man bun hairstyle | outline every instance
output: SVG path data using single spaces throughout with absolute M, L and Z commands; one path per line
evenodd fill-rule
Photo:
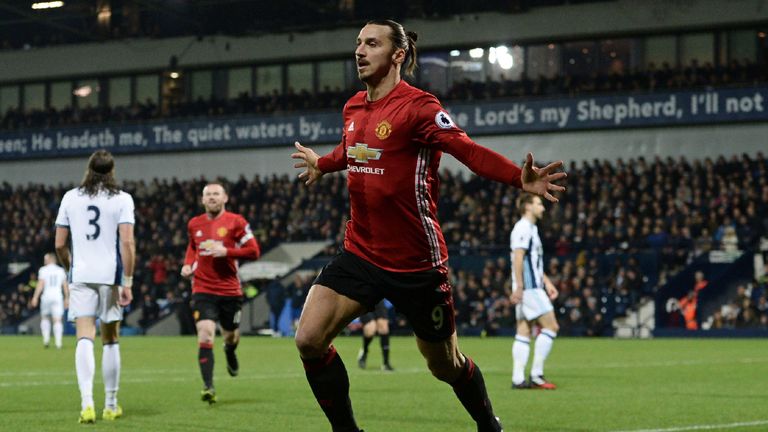
M 417 51 L 416 42 L 419 36 L 414 32 L 410 31 L 406 32 L 402 25 L 392 20 L 370 20 L 367 24 L 387 26 L 391 29 L 390 38 L 395 48 L 401 49 L 405 50 L 406 55 L 405 66 L 405 74 L 412 77 L 417 66 Z
M 119 191 L 114 175 L 114 159 L 111 153 L 105 150 L 97 150 L 90 156 L 84 177 L 80 187 L 87 195 L 94 196 L 104 189 L 110 196 L 117 194 Z

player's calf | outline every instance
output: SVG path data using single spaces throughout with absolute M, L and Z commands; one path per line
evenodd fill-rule
M 234 377 L 239 374 L 239 363 L 235 351 L 237 347 L 237 344 L 231 344 L 225 343 L 224 348 L 227 364 L 227 370 L 230 376 Z

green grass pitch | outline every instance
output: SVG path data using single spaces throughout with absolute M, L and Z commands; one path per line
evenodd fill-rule
M 546 376 L 560 387 L 556 391 L 510 390 L 511 338 L 462 338 L 460 347 L 480 365 L 496 412 L 504 421 L 505 431 L 603 431 L 768 430 L 768 342 L 764 340 L 664 340 L 558 339 L 546 367 Z M 196 361 L 197 347 L 193 337 L 128 337 L 121 339 L 122 379 L 119 400 L 126 413 L 116 422 L 102 422 L 103 390 L 100 368 L 101 348 L 96 348 L 97 368 L 94 390 L 98 419 L 96 425 L 78 425 L 79 397 L 74 369 L 74 338 L 66 338 L 64 350 L 43 349 L 40 337 L 12 336 L 0 338 L 0 431 L 112 431 L 331 431 L 311 393 L 291 338 L 244 337 L 239 348 L 241 375 L 235 378 L 228 377 L 220 338 L 216 344 L 215 382 L 220 402 L 211 408 L 199 400 L 201 383 Z M 476 430 L 449 387 L 430 376 L 412 338 L 392 338 L 393 373 L 379 372 L 380 358 L 378 339 L 371 346 L 368 370 L 358 370 L 355 357 L 361 341 L 356 337 L 341 337 L 335 341 L 350 374 L 352 400 L 358 422 L 367 432 L 392 431 L 443 432 Z

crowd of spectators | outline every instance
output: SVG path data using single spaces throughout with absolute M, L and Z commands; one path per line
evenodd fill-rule
M 524 77 L 520 80 L 507 79 L 502 75 L 497 78 L 489 76 L 483 81 L 465 79 L 454 84 L 446 94 L 435 93 L 442 100 L 474 101 L 516 97 L 554 96 L 563 95 L 574 96 L 582 94 L 669 91 L 707 87 L 721 87 L 754 85 L 768 81 L 768 73 L 764 67 L 747 59 L 741 60 L 735 59 L 724 65 L 716 66 L 709 62 L 700 65 L 694 58 L 688 66 L 674 67 L 665 62 L 658 66 L 651 61 L 645 68 L 634 68 L 628 71 L 618 67 L 615 71 L 601 73 L 595 72 L 588 75 L 580 75 L 562 74 L 549 78 L 542 76 L 535 78 Z
M 28 308 L 37 284 L 37 280 L 36 273 L 32 272 L 26 283 L 18 283 L 14 289 L 0 289 L 0 333 L 3 333 L 3 327 L 12 325 L 29 317 L 34 312 Z
M 444 102 L 492 100 L 525 97 L 560 96 L 573 96 L 581 94 L 628 92 L 647 92 L 705 87 L 742 86 L 768 82 L 768 69 L 752 62 L 735 60 L 723 67 L 715 67 L 710 62 L 700 66 L 695 60 L 685 68 L 673 68 L 667 62 L 658 68 L 652 63 L 645 69 L 636 69 L 627 73 L 618 72 L 585 76 L 559 75 L 550 79 L 542 76 L 534 79 L 511 80 L 501 76 L 497 78 L 489 77 L 483 81 L 474 81 L 467 79 L 457 82 L 444 94 L 438 91 L 433 92 Z M 8 109 L 0 118 L 0 130 L 14 130 L 87 124 L 140 122 L 155 119 L 188 119 L 240 115 L 265 115 L 298 111 L 340 109 L 348 98 L 360 88 L 341 89 L 326 86 L 319 92 L 297 91 L 290 88 L 284 93 L 274 92 L 268 95 L 249 95 L 244 93 L 233 99 L 210 98 L 171 102 L 163 109 L 150 99 L 128 106 L 111 107 L 107 106 L 36 110 Z M 422 87 L 429 90 L 427 83 L 420 83 Z
M 563 195 L 559 205 L 551 205 L 538 227 L 549 262 L 548 273 L 562 292 L 557 308 L 564 327 L 575 334 L 600 334 L 609 306 L 611 315 L 622 314 L 640 299 L 653 295 L 655 287 L 688 264 L 692 258 L 714 249 L 734 247 L 740 250 L 756 250 L 760 238 L 768 233 L 768 179 L 765 155 L 761 153 L 712 159 L 640 158 L 575 162 L 569 167 L 568 193 Z M 489 333 L 510 323 L 512 309 L 506 298 L 509 293 L 508 263 L 495 259 L 508 253 L 508 236 L 517 217 L 514 208 L 518 191 L 505 185 L 444 170 L 441 175 L 439 216 L 451 254 L 458 257 L 481 255 L 491 260 L 480 272 L 458 267 L 454 273 L 460 325 L 479 326 Z M 200 194 L 206 178 L 191 180 L 171 179 L 123 182 L 123 188 L 133 195 L 136 203 L 137 235 L 136 307 L 146 308 L 148 323 L 188 296 L 187 282 L 177 276 L 187 243 L 186 222 L 201 211 Z M 228 210 L 244 215 L 265 252 L 283 241 L 327 240 L 339 245 L 348 213 L 345 177 L 338 174 L 327 176 L 310 191 L 289 175 L 223 180 L 229 192 Z M 0 255 L 8 262 L 29 262 L 35 269 L 52 246 L 53 222 L 60 198 L 69 186 L 26 185 L 14 187 L 4 183 L 0 187 Z M 17 307 L 24 295 L 2 286 L 2 307 L 6 322 L 17 320 L 24 305 Z M 644 253 L 657 257 L 650 266 L 642 267 L 636 258 Z
M 244 93 L 233 99 L 224 99 L 212 98 L 170 102 L 164 110 L 150 99 L 127 106 L 110 107 L 106 106 L 96 107 L 90 106 L 73 108 L 34 110 L 9 109 L 0 118 L 0 130 L 18 130 L 30 128 L 41 128 L 92 124 L 115 123 L 121 124 L 141 122 L 156 119 L 188 119 L 240 115 L 267 115 L 298 111 L 330 109 L 340 109 L 355 89 L 344 91 L 339 88 L 326 87 L 321 92 L 311 93 L 305 90 L 297 92 L 289 88 L 285 94 L 275 91 L 271 94 L 250 96 Z
M 623 315 L 632 301 L 632 292 L 641 292 L 639 272 L 636 261 L 618 262 L 610 272 L 600 272 L 597 258 L 588 259 L 583 254 L 565 259 L 551 258 L 545 271 L 561 295 L 554 301 L 555 313 L 561 328 L 561 334 L 572 336 L 601 336 L 611 334 L 610 319 L 615 315 Z M 462 269 L 452 271 L 455 302 L 457 310 L 457 322 L 462 332 L 472 328 L 488 335 L 493 335 L 515 328 L 515 306 L 508 301 L 511 292 L 509 260 L 503 257 L 494 259 L 487 259 L 480 273 Z M 631 273 L 637 276 L 627 277 Z
M 713 314 L 704 321 L 701 328 L 712 329 L 755 328 L 768 329 L 768 268 L 766 268 L 765 273 L 762 277 L 753 280 L 747 284 L 741 284 L 737 286 L 735 296 L 728 301 L 719 308 L 715 310 Z

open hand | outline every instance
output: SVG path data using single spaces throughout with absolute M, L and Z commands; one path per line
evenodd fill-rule
M 291 155 L 291 158 L 301 160 L 294 164 L 294 168 L 305 168 L 307 169 L 299 174 L 299 179 L 304 180 L 306 185 L 310 185 L 319 179 L 324 174 L 319 169 L 317 164 L 319 157 L 312 149 L 303 146 L 296 140 L 295 145 L 297 151 Z
M 523 190 L 543 197 L 552 203 L 560 201 L 549 192 L 561 192 L 565 191 L 565 187 L 552 183 L 568 176 L 565 172 L 554 172 L 563 167 L 563 161 L 554 162 L 542 168 L 534 166 L 533 154 L 529 152 L 524 163 L 521 176 L 522 186 Z

